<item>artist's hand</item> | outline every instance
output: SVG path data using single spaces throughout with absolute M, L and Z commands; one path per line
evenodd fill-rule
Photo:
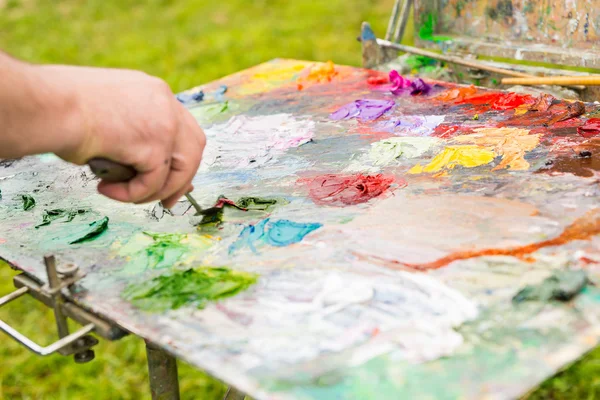
M 58 98 L 67 98 L 72 105 L 69 118 L 65 119 L 63 130 L 52 151 L 65 160 L 81 165 L 96 157 L 100 157 L 134 167 L 138 173 L 134 179 L 125 183 L 100 182 L 98 189 L 103 195 L 119 201 L 139 203 L 161 200 L 166 208 L 172 207 L 181 196 L 192 190 L 191 182 L 199 166 L 206 141 L 204 133 L 190 113 L 176 99 L 168 86 L 164 81 L 141 72 L 128 70 L 59 66 L 38 66 L 43 82 L 51 82 L 49 91 L 61 93 Z

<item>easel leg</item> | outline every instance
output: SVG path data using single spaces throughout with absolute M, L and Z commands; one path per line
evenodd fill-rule
M 146 341 L 146 348 L 148 364 L 149 378 L 152 400 L 180 400 L 177 366 L 176 359 L 162 350 L 156 347 L 150 343 Z
M 229 387 L 229 388 L 225 395 L 224 400 L 244 400 L 245 398 L 245 394 L 232 387 Z

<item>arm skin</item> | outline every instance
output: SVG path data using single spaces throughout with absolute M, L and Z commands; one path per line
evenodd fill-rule
M 166 208 L 172 207 L 180 197 L 193 189 L 191 182 L 199 166 L 206 141 L 204 133 L 191 115 L 176 99 L 167 84 L 159 79 L 138 71 L 52 65 L 32 65 L 14 59 L 0 52 L 0 158 L 17 158 L 29 155 L 52 152 L 67 161 L 80 165 L 95 157 L 103 157 L 135 168 L 139 173 L 132 181 L 124 183 L 99 182 L 98 189 L 100 193 L 117 201 L 140 203 L 161 200 Z

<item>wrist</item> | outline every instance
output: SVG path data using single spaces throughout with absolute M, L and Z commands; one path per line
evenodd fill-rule
M 32 135 L 37 139 L 35 144 L 29 149 L 30 154 L 47 153 L 55 153 L 64 158 L 80 145 L 79 140 L 85 125 L 82 120 L 82 114 L 77 92 L 73 86 L 69 76 L 69 68 L 60 66 L 30 65 L 33 87 L 31 94 L 31 100 L 35 107 L 31 129 Z

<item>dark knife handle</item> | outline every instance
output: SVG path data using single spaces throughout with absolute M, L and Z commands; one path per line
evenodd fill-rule
M 137 171 L 132 167 L 120 164 L 104 158 L 95 158 L 88 161 L 88 164 L 94 174 L 104 181 L 111 182 L 126 182 L 132 179 L 137 175 Z

